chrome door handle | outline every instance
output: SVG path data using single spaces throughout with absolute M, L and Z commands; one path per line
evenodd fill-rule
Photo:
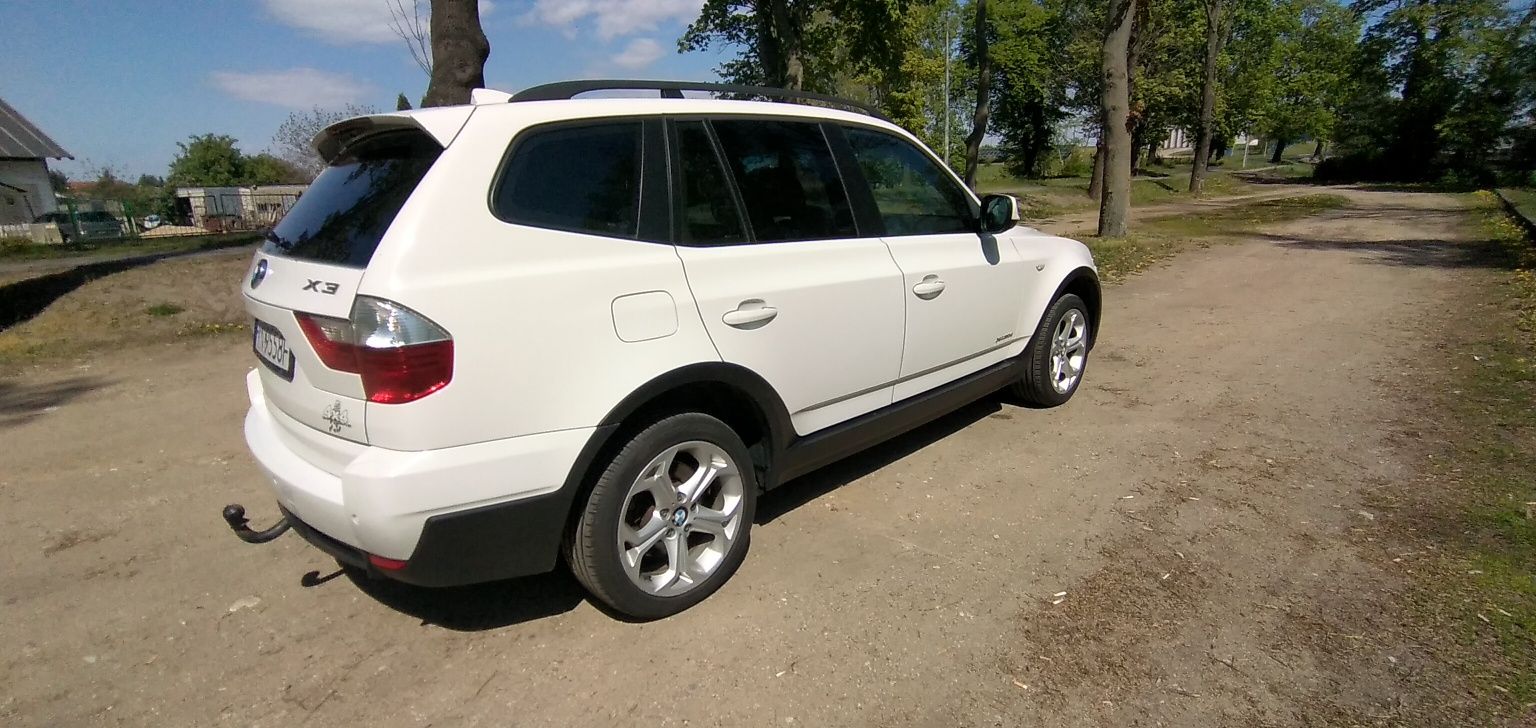
M 923 300 L 932 300 L 942 293 L 945 289 L 945 283 L 935 275 L 928 275 L 920 282 L 913 286 L 913 293 L 919 298 Z
M 778 313 L 777 309 L 766 305 L 761 299 L 749 299 L 740 303 L 737 309 L 727 312 L 722 316 L 722 320 L 725 324 L 737 328 L 750 330 L 762 327 L 774 319 Z

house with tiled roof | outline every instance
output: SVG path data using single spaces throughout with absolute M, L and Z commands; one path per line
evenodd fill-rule
M 4 100 L 0 98 L 0 224 L 29 223 L 41 215 L 55 210 L 57 206 L 51 185 L 47 163 L 48 159 L 74 159 L 70 154 Z

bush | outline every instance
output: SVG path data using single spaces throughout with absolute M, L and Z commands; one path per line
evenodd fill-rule
M 30 238 L 22 237 L 0 237 L 0 255 L 9 255 L 19 253 L 29 249 L 36 244 Z

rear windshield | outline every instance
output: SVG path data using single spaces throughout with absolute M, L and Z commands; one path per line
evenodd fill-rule
M 432 139 L 420 131 L 387 132 L 352 144 L 319 175 L 267 237 L 264 251 L 288 257 L 362 268 L 367 265 L 387 228 L 443 149 Z

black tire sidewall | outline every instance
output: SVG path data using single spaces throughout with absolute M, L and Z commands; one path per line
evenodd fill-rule
M 716 592 L 738 570 L 749 549 L 758 488 L 755 470 L 746 447 L 730 427 L 716 418 L 698 412 L 668 416 L 639 431 L 622 447 L 599 478 L 590 495 L 583 514 L 575 529 L 572 557 L 584 563 L 575 567 L 578 577 L 600 601 L 621 614 L 640 620 L 658 619 L 686 610 Z M 669 447 L 687 441 L 705 441 L 723 448 L 736 464 L 743 480 L 742 523 L 731 552 L 705 582 L 682 595 L 661 597 L 646 593 L 626 576 L 619 561 L 618 522 L 629 487 L 656 455 Z

